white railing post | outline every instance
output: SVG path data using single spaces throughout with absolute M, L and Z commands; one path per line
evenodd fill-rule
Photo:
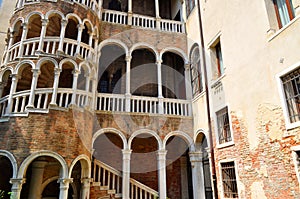
M 53 89 L 53 93 L 51 99 L 50 105 L 53 106 L 57 106 L 56 100 L 57 102 L 57 97 L 59 82 L 59 78 L 61 71 L 61 69 L 57 68 L 55 68 L 54 71 L 54 78 Z
M 132 19 L 133 15 L 132 8 L 132 0 L 128 0 L 128 25 L 132 25 Z
M 43 51 L 44 41 L 45 36 L 46 34 L 46 30 L 48 22 L 48 19 L 42 19 L 42 25 L 40 37 L 39 43 L 38 50 L 37 50 L 39 53 Z
M 12 74 L 11 77 L 12 75 L 12 80 L 10 92 L 8 99 L 8 103 L 6 111 L 6 115 L 8 115 L 12 112 L 13 98 L 12 100 L 13 95 L 16 91 L 18 80 L 19 78 L 17 74 Z
M 193 191 L 193 195 L 195 199 L 201 198 L 205 198 L 205 192 L 204 177 L 202 161 L 202 152 L 191 152 L 189 153 L 192 170 L 192 177 Z
M 163 149 L 157 152 L 158 169 L 159 187 L 159 198 L 161 199 L 165 199 L 167 198 L 166 187 L 166 159 L 167 151 Z
M 158 112 L 159 114 L 163 114 L 164 112 L 163 107 L 163 103 L 162 86 L 162 72 L 161 68 L 162 60 L 157 60 L 156 65 L 157 63 L 157 76 L 158 80 L 157 78 L 158 83 L 157 81 L 158 87 Z
M 125 110 L 126 112 L 130 112 L 131 108 L 131 102 L 130 104 L 131 99 L 130 84 L 130 80 L 131 76 L 130 78 L 131 71 L 130 73 L 131 67 L 131 61 L 132 57 L 130 56 L 126 56 L 126 83 L 125 100 Z
M 23 44 L 25 39 L 26 39 L 28 30 L 28 25 L 27 23 L 23 23 L 22 26 L 23 26 L 23 30 L 20 42 L 18 56 L 19 58 L 22 57 L 24 48 Z
M 38 78 L 40 73 L 40 70 L 38 69 L 32 69 L 32 74 L 33 72 L 32 77 L 31 87 L 30 94 L 28 104 L 26 107 L 26 109 L 33 109 L 34 107 L 35 92 L 37 85 Z
M 65 31 L 68 21 L 63 19 L 62 21 L 61 19 L 61 29 L 59 43 L 58 50 L 59 52 L 63 52 L 63 46 L 65 34 Z
M 129 195 L 130 191 L 130 162 L 132 150 L 127 149 L 123 149 L 125 150 L 122 150 L 123 158 L 123 170 L 122 193 L 122 198 L 125 199 L 130 199 Z
M 85 88 L 86 94 L 85 99 L 84 106 L 89 106 L 88 102 L 89 100 L 89 94 L 90 80 L 90 74 L 86 73 L 88 74 L 84 74 L 85 80 L 86 80 L 85 84 Z
M 60 188 L 59 199 L 66 199 L 68 198 L 68 194 L 69 184 L 72 183 L 73 179 L 69 178 L 71 179 L 59 179 L 58 181 L 60 184 Z

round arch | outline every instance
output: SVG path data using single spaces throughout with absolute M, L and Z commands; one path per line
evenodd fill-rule
M 17 22 L 21 21 L 21 23 L 25 23 L 23 22 L 25 21 L 23 17 L 18 17 L 18 18 L 14 20 L 15 21 L 11 24 L 10 31 L 13 32 L 14 30 L 14 28 Z
M 8 151 L 4 150 L 0 150 L 0 156 L 4 156 L 8 158 L 10 161 L 12 165 L 13 170 L 13 174 L 12 178 L 16 178 L 17 176 L 17 168 L 18 170 L 17 166 L 17 162 L 13 154 Z
M 103 41 L 99 44 L 98 49 L 98 53 L 101 53 L 101 51 L 104 46 L 111 45 L 116 45 L 124 50 L 127 57 L 129 55 L 129 51 L 127 46 L 126 45 L 126 44 L 119 40 L 113 39 L 107 39 Z
M 44 15 L 40 12 L 36 11 L 29 13 L 26 17 L 24 22 L 27 23 L 28 23 L 30 18 L 35 15 L 38 15 L 42 18 L 40 19 L 44 19 Z
M 140 42 L 135 44 L 130 48 L 129 53 L 130 57 L 131 56 L 133 51 L 135 50 L 142 49 L 147 49 L 151 51 L 154 55 L 156 59 L 156 61 L 159 60 L 159 54 L 157 50 L 156 51 L 155 47 L 147 43 L 144 42 Z
M 52 151 L 47 150 L 43 150 L 34 153 L 28 156 L 22 163 L 19 169 L 19 171 L 17 177 L 19 178 L 23 178 L 26 172 L 28 167 L 33 160 L 37 158 L 42 156 L 46 156 L 51 157 L 55 159 L 61 164 L 62 168 L 61 178 L 67 178 L 68 176 L 68 168 L 67 164 L 61 155 Z
M 36 69 L 40 69 L 41 65 L 46 62 L 48 61 L 53 63 L 54 64 L 54 68 L 58 68 L 58 64 L 56 60 L 52 58 L 45 57 L 41 59 L 37 62 Z
M 89 74 L 87 75 L 91 74 L 91 68 L 89 63 L 85 61 L 83 63 L 82 61 L 79 65 L 79 70 L 83 69 L 85 74 Z
M 13 74 L 13 69 L 10 65 L 9 67 L 7 67 L 2 71 L 0 73 L 0 82 L 4 81 L 3 80 L 3 75 L 8 71 L 12 72 L 10 73 Z
M 78 15 L 73 13 L 69 13 L 68 15 L 67 13 L 66 20 L 72 19 L 70 18 L 75 18 L 77 20 L 78 24 L 82 24 L 82 20 L 81 19 Z
M 26 60 L 25 60 L 21 61 L 21 62 L 16 65 L 18 66 L 16 66 L 14 71 L 13 74 L 22 74 L 19 72 L 22 72 L 22 67 L 25 65 L 30 65 L 32 69 L 36 69 L 36 65 L 32 62 L 34 61 Z
M 167 47 L 160 51 L 159 58 L 161 60 L 162 60 L 163 54 L 167 52 L 170 52 L 175 54 L 179 56 L 183 59 L 185 64 L 186 64 L 190 61 L 187 60 L 189 60 L 185 52 L 182 50 L 178 48 L 174 47 Z
M 162 142 L 161 139 L 157 133 L 151 130 L 145 129 L 142 129 L 135 131 L 131 136 L 128 141 L 128 149 L 131 149 L 131 145 L 134 138 L 139 135 L 144 134 L 149 134 L 156 138 L 158 145 L 158 150 L 161 150 L 163 145 L 162 146 Z
M 82 177 L 86 178 L 90 178 L 91 170 L 91 162 L 88 156 L 87 156 L 83 154 L 81 155 L 80 155 L 73 160 L 70 167 L 69 172 L 69 178 L 71 178 L 72 172 L 75 165 L 78 161 L 80 161 L 82 170 Z
M 59 15 L 62 19 L 63 21 L 65 18 L 65 17 L 63 13 L 57 10 L 51 10 L 47 12 L 45 16 L 45 19 L 49 19 L 49 17 L 51 17 L 53 15 Z
M 188 145 L 191 152 L 195 151 L 195 147 L 193 139 L 187 134 L 181 131 L 173 131 L 169 133 L 165 136 L 165 137 L 163 141 L 163 149 L 166 149 L 166 144 L 169 138 L 173 136 L 177 136 L 182 138 Z
M 92 147 L 94 147 L 94 143 L 97 138 L 101 135 L 107 133 L 113 133 L 119 135 L 120 139 L 121 138 L 123 142 L 123 149 L 128 149 L 127 139 L 126 138 L 122 132 L 114 128 L 104 128 L 99 130 L 93 135 L 92 142 Z
M 72 65 L 73 63 L 73 65 L 75 69 L 75 70 L 79 70 L 79 68 L 77 64 L 74 60 L 69 58 L 66 58 L 62 60 L 59 62 L 59 69 L 63 70 L 62 69 L 63 64 L 68 63 L 66 62 L 70 62 Z

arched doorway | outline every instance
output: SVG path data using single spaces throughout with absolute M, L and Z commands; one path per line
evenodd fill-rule
M 10 197 L 9 192 L 11 192 L 11 189 L 12 185 L 10 184 L 10 180 L 13 176 L 13 168 L 11 162 L 8 157 L 4 156 L 3 157 L 0 153 L 0 198 L 7 199 L 11 198 Z

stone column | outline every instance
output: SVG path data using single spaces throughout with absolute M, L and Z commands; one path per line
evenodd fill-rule
M 11 199 L 19 199 L 20 197 L 22 186 L 26 181 L 26 179 L 24 178 L 19 178 L 21 179 L 15 178 L 11 178 L 10 181 L 11 185 L 12 183 L 11 194 Z
M 123 167 L 122 190 L 122 198 L 125 199 L 130 199 L 129 195 L 130 191 L 130 162 L 132 150 L 127 149 L 123 149 L 125 150 L 122 150 L 123 158 Z
M 43 180 L 44 169 L 48 162 L 44 161 L 34 161 L 32 164 L 32 171 L 30 185 L 29 190 L 28 199 L 40 199 L 42 194 L 41 191 Z
M 73 83 L 72 88 L 73 92 L 71 102 L 72 105 L 75 105 L 77 87 L 78 77 L 81 71 L 79 70 L 74 70 L 73 73 Z
M 131 85 L 130 83 L 131 75 L 131 61 L 132 57 L 130 56 L 126 56 L 126 83 L 125 100 L 125 110 L 126 112 L 130 112 L 131 106 L 130 102 L 131 100 L 131 93 L 130 89 Z
M 77 28 L 78 28 L 77 42 L 77 46 L 75 56 L 78 55 L 76 56 L 80 55 L 80 48 L 82 33 L 83 29 L 85 28 L 83 24 L 78 24 Z
M 23 30 L 20 43 L 19 48 L 18 56 L 19 58 L 22 57 L 24 48 L 23 43 L 27 36 L 28 29 L 28 25 L 27 23 L 23 23 L 22 26 L 23 26 Z
M 89 105 L 88 100 L 89 102 L 89 91 L 90 81 L 89 74 L 86 74 L 84 75 L 85 79 L 85 89 L 86 93 L 85 102 L 85 106 L 88 106 Z
M 59 83 L 59 78 L 61 71 L 61 69 L 57 68 L 55 68 L 54 71 L 54 76 L 53 91 L 51 100 L 50 105 L 53 106 L 57 106 L 56 102 L 57 98 L 58 89 Z
M 133 15 L 132 8 L 132 0 L 128 0 L 128 25 L 132 25 L 132 19 Z
M 73 182 L 73 179 L 71 178 L 67 179 L 69 178 L 64 178 L 66 179 L 59 179 L 58 181 L 60 184 L 60 188 L 59 199 L 66 199 L 68 198 L 68 194 L 69 184 Z
M 158 112 L 159 114 L 163 114 L 164 113 L 163 106 L 163 102 L 162 85 L 162 69 L 161 71 L 162 60 L 157 60 L 156 64 L 157 66 L 157 76 L 158 80 L 157 78 L 158 90 Z
M 38 69 L 32 69 L 32 74 L 33 72 L 32 78 L 31 87 L 29 99 L 28 104 L 26 107 L 26 109 L 30 109 L 34 108 L 34 107 L 35 91 L 37 86 L 38 78 L 40 74 L 40 70 Z
M 82 179 L 81 180 L 81 184 L 82 182 L 81 189 L 81 194 L 80 199 L 89 199 L 90 193 L 90 184 L 92 181 L 92 179 L 90 178 L 84 178 Z
M 90 49 L 89 50 L 88 57 L 85 59 L 92 60 L 92 56 L 91 58 L 93 47 L 93 32 L 88 31 L 90 32 L 88 32 L 89 36 L 89 43 Z
M 61 20 L 61 28 L 60 37 L 58 49 L 58 52 L 63 53 L 63 46 L 65 34 L 65 30 L 68 22 L 67 20 Z
M 191 99 L 192 99 L 191 81 L 190 66 L 189 62 L 188 64 L 187 62 L 185 65 L 185 79 L 186 99 L 190 100 Z
M 158 172 L 159 188 L 159 198 L 162 199 L 166 199 L 167 197 L 167 193 L 166 188 L 167 190 L 166 183 L 166 157 L 167 151 L 165 150 L 159 150 L 157 153 L 158 168 Z
M 7 64 L 8 60 L 9 62 L 9 58 L 10 56 L 9 51 L 13 43 L 13 38 L 14 36 L 12 31 L 10 31 L 9 34 L 10 35 L 9 40 L 6 51 L 5 57 L 4 64 Z
M 19 77 L 17 74 L 11 74 L 12 80 L 10 92 L 8 99 L 8 102 L 6 111 L 6 115 L 11 113 L 12 111 L 12 106 L 13 104 L 12 102 L 13 98 L 12 100 L 13 95 L 16 91 L 18 81 Z
M 3 95 L 3 90 L 5 87 L 7 83 L 3 82 L 0 82 L 0 98 L 5 97 L 1 95 Z M 0 112 L 0 114 L 1 114 L 1 113 Z
M 43 41 L 46 34 L 47 25 L 48 23 L 48 19 L 42 19 L 42 26 L 41 30 L 39 43 L 38 50 L 36 51 L 40 52 L 38 53 L 43 52 L 44 41 Z
M 161 21 L 161 19 L 159 11 L 159 0 L 155 0 L 155 7 L 156 21 L 156 27 L 157 29 L 161 29 L 160 25 Z
M 205 198 L 205 191 L 204 178 L 202 160 L 202 152 L 191 152 L 189 153 L 192 170 L 192 175 L 193 187 L 193 191 L 194 199 L 200 199 Z

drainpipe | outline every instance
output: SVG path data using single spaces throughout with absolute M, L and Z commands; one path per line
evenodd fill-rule
M 198 7 L 199 23 L 201 47 L 203 64 L 205 80 L 205 85 L 206 97 L 207 107 L 206 105 L 208 119 L 209 137 L 210 142 L 211 162 L 212 172 L 212 176 L 214 191 L 213 189 L 215 199 L 218 199 L 218 193 L 216 175 L 215 160 L 213 143 L 212 128 L 211 118 L 210 111 L 209 88 L 208 90 L 208 80 L 207 69 L 204 43 L 203 32 L 202 21 L 200 9 L 200 0 L 198 0 Z

